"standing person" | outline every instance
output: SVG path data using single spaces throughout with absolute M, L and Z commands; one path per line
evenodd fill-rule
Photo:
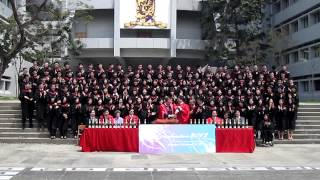
M 172 99 L 169 97 L 165 97 L 165 103 L 161 104 L 159 108 L 159 118 L 161 119 L 172 118 L 174 114 L 174 106 L 172 102 Z
M 188 104 L 187 106 L 187 104 L 183 102 L 183 97 L 181 96 L 180 95 L 177 99 L 177 104 L 175 109 L 175 113 L 178 121 L 179 121 L 179 124 L 189 124 L 190 109 Z
M 47 111 L 47 121 L 48 129 L 50 134 L 50 138 L 53 139 L 57 138 L 56 137 L 56 131 L 58 124 L 57 125 L 58 118 L 59 113 L 60 115 L 59 109 L 58 102 L 57 104 L 57 99 L 55 97 L 51 97 L 48 104 Z
M 138 115 L 137 117 L 134 113 L 134 109 L 130 109 L 129 114 L 130 115 L 127 115 L 124 119 L 126 127 L 127 126 L 131 125 L 134 124 L 132 125 L 137 125 L 139 124 L 139 120 Z
M 47 111 L 46 110 L 47 105 L 47 101 L 46 97 L 47 93 L 44 89 L 44 88 L 43 84 L 40 84 L 38 90 L 37 90 L 35 95 L 36 107 L 36 112 L 38 124 L 38 129 L 44 128 L 44 124 L 46 116 Z
M 286 131 L 286 126 L 287 122 L 286 124 L 287 109 L 284 105 L 284 103 L 283 99 L 280 99 L 279 101 L 279 105 L 277 107 L 276 120 L 277 124 L 278 136 L 279 140 L 283 140 L 284 134 L 285 129 Z
M 87 125 L 88 123 L 89 122 L 84 122 L 84 115 L 85 113 L 84 108 L 81 103 L 79 98 L 77 97 L 74 102 L 74 104 L 72 108 L 72 114 L 71 121 L 71 125 L 74 137 L 75 138 L 77 138 L 78 125 L 83 124 Z M 91 110 L 90 114 L 92 112 Z
M 34 98 L 32 91 L 31 86 L 30 84 L 26 84 L 24 88 L 21 92 L 19 96 L 19 100 L 21 101 L 22 117 L 22 129 L 25 129 L 25 125 L 27 117 L 29 120 L 29 128 L 33 128 L 32 118 L 33 112 L 31 112 L 32 108 L 31 107 L 33 103 L 33 96 Z
M 293 140 L 293 131 L 295 130 L 295 126 L 297 117 L 297 107 L 294 103 L 292 99 L 289 99 L 288 102 L 288 107 L 287 105 L 288 110 L 287 115 L 287 119 L 288 125 L 287 123 L 288 136 L 288 140 Z
M 261 98 L 260 100 L 259 98 L 256 110 L 256 123 L 254 127 L 254 128 L 256 131 L 256 136 L 259 140 L 261 137 L 261 132 L 263 124 L 265 112 L 265 107 Z
M 61 139 L 66 139 L 67 137 L 67 132 L 68 126 L 70 119 L 71 110 L 70 107 L 70 103 L 68 101 L 67 97 L 63 97 L 62 99 L 61 106 L 61 112 L 59 129 L 60 131 L 60 135 Z

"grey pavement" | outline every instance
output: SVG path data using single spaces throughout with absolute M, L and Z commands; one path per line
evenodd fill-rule
M 250 154 L 217 153 L 213 154 L 176 154 L 146 155 L 135 153 L 98 152 L 86 153 L 81 152 L 79 147 L 74 145 L 23 144 L 0 144 L 0 180 L 5 179 L 30 179 L 34 180 L 51 179 L 148 179 L 243 179 L 275 179 L 279 180 L 284 179 L 319 179 L 320 175 L 320 145 L 277 145 L 272 148 L 266 148 L 258 147 L 254 153 Z

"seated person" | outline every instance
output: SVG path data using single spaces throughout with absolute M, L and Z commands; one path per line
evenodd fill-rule
M 222 125 L 223 121 L 223 119 L 218 117 L 217 115 L 217 111 L 215 110 L 213 111 L 212 112 L 212 116 L 208 118 L 207 119 L 207 124 L 216 124 L 220 126 Z
M 110 115 L 109 110 L 105 109 L 107 110 L 104 110 L 103 114 L 101 115 L 99 119 L 99 123 L 102 125 L 113 125 L 115 124 L 114 119 L 112 115 Z
M 115 113 L 114 123 L 117 125 L 122 125 L 124 123 L 124 119 L 120 116 L 121 114 L 122 113 L 118 110 L 116 110 Z
M 99 126 L 99 121 L 96 116 L 95 110 L 92 110 L 90 113 L 90 115 L 87 122 L 89 123 L 89 127 L 95 127 Z
M 127 115 L 124 119 L 125 123 L 124 123 L 126 126 L 131 125 L 137 125 L 139 124 L 139 120 L 138 116 L 134 115 L 134 109 L 132 109 L 129 111 L 129 115 Z

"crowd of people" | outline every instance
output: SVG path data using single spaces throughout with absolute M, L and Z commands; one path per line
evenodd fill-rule
M 104 66 L 100 64 L 95 66 L 91 64 L 86 67 L 81 63 L 73 69 L 69 63 L 60 64 L 56 62 L 51 65 L 45 62 L 41 68 L 35 60 L 32 67 L 24 70 L 19 79 L 23 129 L 26 127 L 26 120 L 29 119 L 29 125 L 32 129 L 33 110 L 36 109 L 36 116 L 39 128 L 47 127 L 52 139 L 57 136 L 57 128 L 61 138 L 67 138 L 67 128 L 71 128 L 75 137 L 79 124 L 88 124 L 94 122 L 118 124 L 126 124 L 133 123 L 138 124 L 142 122 L 150 123 L 155 122 L 159 119 L 165 119 L 176 118 L 182 124 L 198 122 L 196 120 L 203 120 L 204 123 L 221 122 L 225 124 L 229 122 L 235 123 L 236 118 L 247 121 L 249 125 L 254 127 L 258 137 L 262 134 L 266 142 L 270 142 L 274 131 L 279 139 L 284 139 L 285 131 L 288 139 L 292 140 L 299 100 L 298 101 L 297 89 L 285 66 L 277 71 L 273 68 L 269 70 L 266 65 L 258 66 L 236 66 L 231 69 L 224 67 L 213 68 L 208 66 L 202 67 L 159 65 L 155 67 L 151 65 L 139 65 L 135 67 L 129 65 L 125 69 L 121 64 Z

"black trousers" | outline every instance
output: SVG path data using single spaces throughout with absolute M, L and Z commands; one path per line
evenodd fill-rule
M 60 122 L 61 120 L 59 128 L 60 136 L 67 136 L 67 132 L 69 119 L 64 119 L 66 118 L 61 117 Z
M 57 112 L 56 114 L 54 110 L 51 111 L 49 111 L 47 119 L 47 122 L 48 130 L 50 134 L 50 136 L 56 136 L 57 122 L 58 117 L 57 116 Z
M 29 119 L 29 127 L 31 128 L 33 125 L 32 121 L 33 113 L 33 108 L 30 106 L 33 104 L 26 102 L 21 102 L 22 118 L 22 127 L 25 128 L 26 120 Z
M 269 142 L 273 141 L 273 130 L 272 126 L 263 126 L 262 133 L 262 138 L 263 142 Z
M 46 110 L 46 106 L 47 105 L 43 104 L 40 103 L 36 105 L 36 114 L 37 116 L 38 128 L 45 127 Z

